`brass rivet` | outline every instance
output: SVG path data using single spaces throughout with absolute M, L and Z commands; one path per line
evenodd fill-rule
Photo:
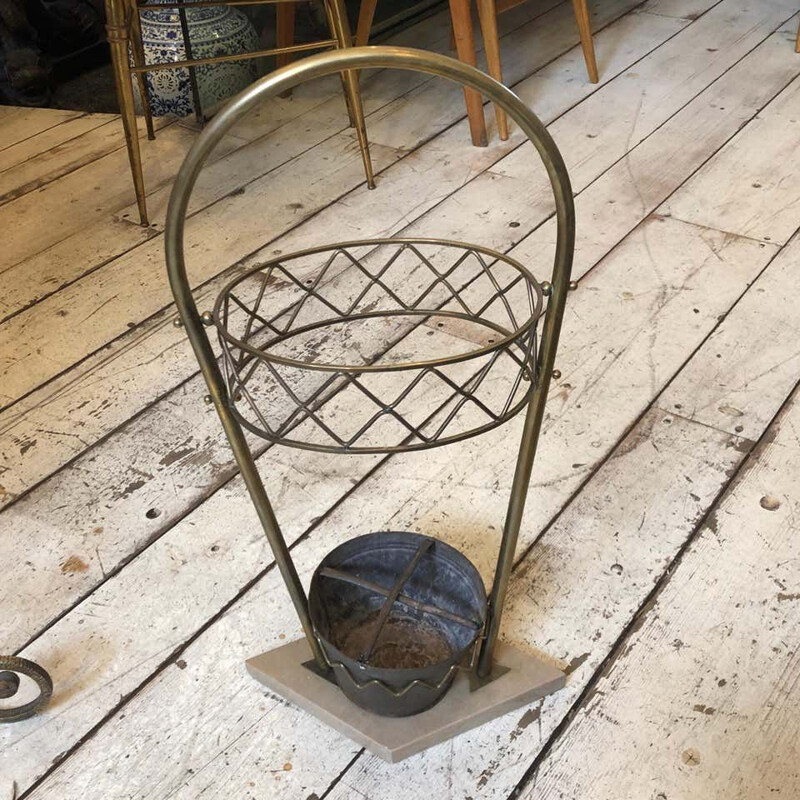
M 214 322 L 212 313 L 209 311 L 204 311 L 201 316 L 202 323 L 207 326 L 211 326 Z
M 561 371 L 555 368 L 552 372 L 552 378 L 556 380 L 560 379 L 561 377 Z
M 207 405 L 212 403 L 212 399 L 211 395 L 205 395 L 204 397 L 204 401 Z
M 578 282 L 575 280 L 571 280 L 569 283 L 569 290 L 573 291 L 577 289 L 578 287 Z
M 173 326 L 177 328 L 181 328 L 183 325 L 183 321 L 179 318 L 177 318 L 173 320 Z
M 552 289 L 552 284 L 548 281 L 544 281 L 541 285 L 542 294 L 545 296 L 550 296 Z

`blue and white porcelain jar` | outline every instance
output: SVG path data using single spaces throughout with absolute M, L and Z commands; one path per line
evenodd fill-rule
M 250 52 L 260 49 L 258 36 L 250 20 L 240 11 L 233 7 L 216 6 L 185 9 L 193 58 L 201 58 Z M 207 114 L 213 111 L 228 98 L 245 88 L 257 78 L 257 66 L 254 59 L 202 65 L 195 68 L 202 110 Z M 187 59 L 178 11 L 174 8 L 151 9 L 141 11 L 141 27 L 146 63 L 176 62 Z M 172 115 L 184 118 L 195 113 L 188 68 L 160 70 L 146 73 L 151 109 L 154 116 Z M 138 84 L 133 82 L 138 103 Z

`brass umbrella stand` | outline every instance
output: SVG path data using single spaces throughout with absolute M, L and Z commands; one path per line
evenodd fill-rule
M 200 134 L 179 171 L 169 203 L 166 228 L 166 265 L 177 308 L 306 637 L 250 660 L 247 667 L 256 678 L 389 761 L 402 758 L 561 687 L 565 676 L 547 663 L 497 641 L 567 297 L 574 244 L 575 218 L 569 179 L 561 155 L 541 122 L 509 89 L 473 67 L 438 54 L 396 47 L 361 47 L 309 57 L 266 76 L 233 99 Z M 213 309 L 200 314 L 191 295 L 184 259 L 184 225 L 191 191 L 206 159 L 224 134 L 260 100 L 321 76 L 370 68 L 399 68 L 440 76 L 480 93 L 506 111 L 533 143 L 548 173 L 555 201 L 558 231 L 552 279 L 540 283 L 520 262 L 489 248 L 442 239 L 384 239 L 343 242 L 281 256 L 237 275 L 221 292 Z M 249 449 L 244 430 L 278 444 L 332 453 L 406 453 L 458 442 L 498 427 L 522 410 L 526 413 L 494 579 L 487 599 L 477 570 L 456 550 L 432 538 L 398 531 L 369 534 L 339 546 L 323 560 L 306 594 Z M 458 351 L 410 361 L 399 355 L 421 330 L 430 336 L 453 325 L 470 330 Z M 205 330 L 215 326 L 223 356 L 216 359 Z M 426 399 L 444 399 L 430 414 Z

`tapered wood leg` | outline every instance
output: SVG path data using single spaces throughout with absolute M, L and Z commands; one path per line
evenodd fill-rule
M 120 110 L 141 224 L 145 227 L 148 223 L 143 174 L 130 69 L 128 59 L 128 46 L 129 42 L 126 15 L 125 0 L 106 0 L 107 32 Z
M 587 6 L 587 0 L 572 0 L 580 37 L 585 62 L 590 82 L 593 83 L 598 83 L 599 79 L 592 36 L 590 23 L 590 19 Z
M 377 0 L 362 0 L 360 6 L 356 32 L 355 41 L 355 46 L 367 46 L 375 13 L 377 4 Z
M 499 82 L 503 82 L 496 9 L 495 0 L 477 0 L 477 4 L 484 46 L 489 74 Z M 509 135 L 507 117 L 505 113 L 499 106 L 495 106 L 495 112 L 499 136 L 501 140 L 507 140 Z
M 291 47 L 294 43 L 295 19 L 295 14 L 296 10 L 295 3 L 291 2 L 279 2 L 276 6 L 276 47 Z M 292 60 L 293 54 L 288 53 L 284 54 L 280 54 L 276 56 L 276 66 L 280 68 L 289 64 Z M 281 93 L 280 97 L 284 98 L 291 97 L 292 93 L 291 89 Z
M 469 0 L 449 0 L 452 24 L 456 42 L 456 48 L 459 59 L 463 62 L 477 67 L 470 3 Z M 472 141 L 473 145 L 485 147 L 488 143 L 483 110 L 483 102 L 480 94 L 474 90 L 465 88 L 464 93 Z
M 142 36 L 137 0 L 130 0 L 129 12 L 131 21 L 130 30 L 130 41 L 134 63 L 138 68 L 146 65 Z M 136 73 L 143 114 L 145 118 L 148 139 L 155 140 L 155 135 L 146 77 L 146 73 Z
M 357 71 L 349 70 L 342 73 L 343 86 L 350 116 L 355 128 L 364 168 L 368 188 L 375 189 L 375 182 L 368 141 Z M 328 0 L 325 4 L 333 35 L 337 42 L 339 48 L 351 47 L 352 37 L 343 0 Z
M 295 2 L 279 2 L 276 7 L 276 47 L 291 47 L 294 43 L 295 15 Z M 282 67 L 288 65 L 292 59 L 292 53 L 278 54 L 276 58 L 277 67 Z

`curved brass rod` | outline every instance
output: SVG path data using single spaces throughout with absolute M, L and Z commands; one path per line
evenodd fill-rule
M 548 307 L 537 361 L 538 382 L 528 406 L 491 594 L 487 626 L 477 665 L 479 676 L 489 675 L 513 561 L 560 332 L 569 284 L 575 237 L 575 221 L 571 187 L 565 164 L 551 136 L 537 117 L 511 90 L 477 69 L 452 58 L 427 51 L 395 47 L 359 47 L 311 56 L 272 72 L 233 98 L 196 139 L 179 170 L 170 198 L 166 219 L 165 244 L 168 276 L 179 311 L 224 428 L 317 662 L 324 667 L 325 659 L 314 636 L 308 613 L 306 597 L 240 426 L 227 406 L 223 379 L 193 299 L 187 278 L 183 249 L 184 228 L 190 195 L 206 159 L 230 128 L 264 98 L 280 94 L 310 80 L 350 70 L 396 68 L 439 76 L 479 92 L 507 113 L 534 144 L 547 171 L 555 199 L 557 222 L 557 241 Z

